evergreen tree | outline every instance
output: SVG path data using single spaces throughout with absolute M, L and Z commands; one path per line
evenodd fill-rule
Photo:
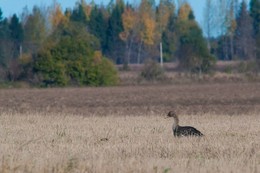
M 3 15 L 2 17 L 3 13 L 1 7 L 0 9 L 0 21 L 4 20 L 3 19 Z
M 250 14 L 253 19 L 254 35 L 254 36 L 256 40 L 256 56 L 259 61 L 260 61 L 260 0 L 251 0 L 250 3 Z
M 202 31 L 196 22 L 195 22 L 193 13 L 189 5 L 185 3 L 180 9 L 178 15 L 177 28 L 178 40 L 179 44 L 178 49 L 178 57 L 180 65 L 180 67 L 191 72 L 207 72 L 211 69 L 214 64 L 215 60 L 210 54 L 208 50 L 206 41 L 203 37 Z
M 70 19 L 75 22 L 80 22 L 86 24 L 87 22 L 87 16 L 85 12 L 84 7 L 83 1 L 79 2 L 77 2 L 76 6 L 72 12 Z
M 170 15 L 169 19 L 168 24 L 165 30 L 162 35 L 162 42 L 164 54 L 164 60 L 167 61 L 173 60 L 175 56 L 176 46 L 177 37 L 176 32 L 176 22 L 177 18 L 174 12 Z
M 108 23 L 108 27 L 106 33 L 107 38 L 106 39 L 106 43 L 105 52 L 108 56 L 109 57 L 115 61 L 113 62 L 119 63 L 123 63 L 124 53 L 123 54 L 124 48 L 125 48 L 124 43 L 120 38 L 119 36 L 122 31 L 123 33 L 124 27 L 123 29 L 122 15 L 124 11 L 125 6 L 123 0 L 118 0 L 115 6 L 112 11 L 111 15 L 109 18 Z
M 88 26 L 90 30 L 90 32 L 100 40 L 102 50 L 104 51 L 105 49 L 106 34 L 107 24 L 105 20 L 103 12 L 95 5 L 92 9 L 91 11 L 90 18 L 89 23 L 88 21 Z
M 13 44 L 12 44 L 13 46 L 12 47 L 13 51 L 11 57 L 12 58 L 17 58 L 19 55 L 20 46 L 21 46 L 23 39 L 24 35 L 22 25 L 19 20 L 19 19 L 16 14 L 14 14 L 11 19 L 9 26 L 10 34 L 10 38 Z
M 9 29 L 8 22 L 7 18 L 4 18 L 3 15 L 1 8 L 0 9 L 0 41 L 6 38 L 9 38 L 10 33 Z
M 0 9 L 0 69 L 2 65 L 2 67 L 6 67 L 7 65 L 7 59 L 9 58 L 10 52 L 10 33 L 9 26 L 7 18 L 4 18 L 3 15 L 1 8 Z
M 19 21 L 19 19 L 16 14 L 14 14 L 11 19 L 10 24 L 9 26 L 11 39 L 12 39 L 19 44 L 20 43 L 23 41 L 23 30 L 22 25 Z
M 260 24 L 260 1 L 258 0 L 251 0 L 250 3 L 250 15 L 253 19 L 253 23 L 254 33 L 256 35 L 258 35 L 260 31 L 260 26 L 259 28 Z

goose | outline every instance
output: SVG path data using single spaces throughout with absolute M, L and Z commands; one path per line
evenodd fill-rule
M 173 117 L 174 121 L 173 122 L 172 128 L 173 132 L 173 134 L 175 137 L 190 136 L 196 136 L 201 137 L 199 136 L 204 136 L 200 131 L 193 127 L 189 126 L 179 126 L 179 119 L 177 115 L 174 111 L 170 111 L 167 116 L 168 117 Z

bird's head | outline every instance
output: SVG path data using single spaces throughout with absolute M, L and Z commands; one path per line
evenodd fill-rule
M 177 115 L 175 111 L 170 111 L 167 115 L 168 119 L 170 117 L 175 117 L 173 118 L 177 117 Z

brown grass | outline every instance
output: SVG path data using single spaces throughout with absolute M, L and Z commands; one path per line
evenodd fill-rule
M 152 86 L 99 88 L 41 89 L 20 89 L 0 90 L 0 172 L 52 172 L 56 173 L 67 172 L 138 172 L 142 173 L 177 172 L 248 172 L 257 173 L 260 169 L 260 96 L 260 83 L 251 83 L 249 84 L 208 84 Z M 171 130 L 172 120 L 164 118 L 169 110 L 174 110 L 178 112 L 180 120 L 180 125 L 192 125 L 206 135 L 202 138 L 174 138 Z
M 138 172 L 142 173 L 163 172 L 193 172 L 227 172 L 246 173 L 244 172 L 257 173 L 260 169 L 260 142 L 259 129 L 260 117 L 254 114 L 246 115 L 234 116 L 206 114 L 201 116 L 195 116 L 181 115 L 180 118 L 182 124 L 194 125 L 207 136 L 199 139 L 195 138 L 174 138 L 171 129 L 171 120 L 163 118 L 163 115 L 137 116 L 120 116 L 94 117 L 74 116 L 70 114 L 51 114 L 47 115 L 41 114 L 11 114 L 5 113 L 0 116 L 0 148 L 1 152 L 0 165 L 0 172 L 114 172 Z
M 168 113 L 168 111 L 173 109 L 178 111 L 178 113 L 189 114 L 203 114 L 207 113 L 235 115 L 249 113 L 253 113 L 260 112 L 260 83 L 252 83 L 244 84 L 237 83 L 233 84 L 203 84 L 181 85 L 167 85 L 123 87 L 93 88 L 78 88 L 56 89 L 18 89 L 0 90 L 0 112 L 13 112 L 24 113 L 28 112 L 61 113 L 78 114 L 86 116 L 99 115 L 120 115 L 124 114 L 129 115 L 148 115 L 151 113 Z

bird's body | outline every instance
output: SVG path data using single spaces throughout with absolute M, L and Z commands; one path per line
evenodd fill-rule
M 174 128 L 173 131 L 174 136 L 178 137 L 185 136 L 203 136 L 203 135 L 200 131 L 193 127 L 189 126 L 178 126 Z
M 203 135 L 200 131 L 193 127 L 189 126 L 179 126 L 179 121 L 178 116 L 174 113 L 176 112 L 170 111 L 167 116 L 169 117 L 173 117 L 174 120 L 172 128 L 173 132 L 173 134 L 175 137 L 190 136 L 203 136 Z

